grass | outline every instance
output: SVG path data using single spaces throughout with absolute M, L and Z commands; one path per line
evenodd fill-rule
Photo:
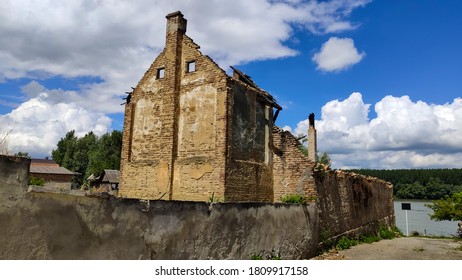
M 343 250 L 351 248 L 351 247 L 359 244 L 360 243 L 359 240 L 351 239 L 345 236 L 343 236 L 339 241 L 338 239 L 336 246 L 335 246 L 337 250 Z
M 370 244 L 374 242 L 377 242 L 381 240 L 382 239 L 378 236 L 372 235 L 374 236 L 362 236 L 360 239 L 361 243 L 366 243 Z
M 251 258 L 251 260 L 263 260 L 263 257 L 260 255 L 252 255 Z
M 257 254 L 253 254 L 250 259 L 253 260 L 282 260 L 282 259 L 278 253 L 272 252 L 265 252 L 267 253 Z
M 362 243 L 366 243 L 370 244 L 374 242 L 377 242 L 384 239 L 393 239 L 402 236 L 401 232 L 395 227 L 390 229 L 382 226 L 379 230 L 378 235 L 373 235 L 361 236 L 357 239 L 351 239 L 345 236 L 341 237 L 335 244 L 335 248 L 338 250 L 343 250 L 351 248 L 351 247 Z M 321 240 L 323 237 L 321 231 Z

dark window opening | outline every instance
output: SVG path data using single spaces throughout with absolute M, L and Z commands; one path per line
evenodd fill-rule
M 163 68 L 159 68 L 158 70 L 157 68 L 157 73 L 156 78 L 159 79 L 163 79 L 165 74 L 165 69 Z
M 194 72 L 196 71 L 196 63 L 195 61 L 191 61 L 187 63 L 187 70 L 186 68 L 187 73 Z

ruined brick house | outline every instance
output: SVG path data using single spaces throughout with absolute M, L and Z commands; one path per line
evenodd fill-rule
M 209 57 L 202 54 L 197 44 L 185 34 L 187 23 L 180 11 L 167 15 L 166 46 L 152 64 L 133 91 L 127 98 L 124 123 L 119 196 L 128 198 L 203 201 L 257 201 L 268 202 L 279 201 L 282 195 L 298 193 L 308 196 L 315 194 L 312 172 L 316 147 L 313 132 L 309 133 L 311 161 L 299 151 L 299 143 L 291 133 L 273 126 L 281 107 L 271 95 L 257 86 L 245 73 L 233 68 L 233 75 L 229 76 Z M 309 128 L 314 132 L 314 122 Z

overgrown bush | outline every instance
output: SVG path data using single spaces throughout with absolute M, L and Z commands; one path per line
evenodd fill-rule
M 337 241 L 336 248 L 338 250 L 342 250 L 349 249 L 349 248 L 358 244 L 359 244 L 359 241 L 357 240 L 347 238 L 349 237 L 344 236 L 339 240 Z
M 45 182 L 46 181 L 42 178 L 36 178 L 32 176 L 30 176 L 29 179 L 29 185 L 44 186 Z
M 395 230 L 384 227 L 381 227 L 379 230 L 379 234 L 382 239 L 392 239 L 398 236 L 399 236 L 399 232 L 396 232 Z
M 370 244 L 374 242 L 377 242 L 381 240 L 381 237 L 374 235 L 370 235 L 372 236 L 362 236 L 360 239 L 360 240 L 362 243 L 366 243 Z
M 281 201 L 284 203 L 299 204 L 306 204 L 307 202 L 306 198 L 303 196 L 299 194 L 295 194 L 293 195 L 288 195 L 281 197 Z

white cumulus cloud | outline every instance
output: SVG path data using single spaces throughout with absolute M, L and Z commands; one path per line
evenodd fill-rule
M 7 122 L 15 126 L 15 147 L 29 151 L 35 150 L 49 151 L 48 144 L 65 135 L 66 130 L 86 127 L 86 131 L 106 128 L 108 119 L 104 115 L 123 112 L 122 100 L 123 94 L 136 84 L 165 45 L 165 14 L 180 10 L 188 21 L 187 34 L 199 44 L 203 53 L 210 56 L 223 68 L 256 60 L 272 59 L 297 55 L 298 51 L 285 44 L 294 38 L 294 27 L 316 34 L 324 34 L 354 29 L 358 25 L 348 20 L 352 11 L 367 4 L 371 0 L 332 0 L 328 1 L 272 0 L 239 0 L 233 1 L 217 0 L 173 1 L 151 0 L 119 1 L 71 0 L 58 2 L 49 0 L 27 1 L 3 0 L 1 7 L 0 42 L 0 83 L 10 79 L 26 78 L 20 102 L 10 98 L 0 101 L 1 106 L 18 107 L 9 114 L 1 116 L 3 129 Z M 64 79 L 81 81 L 72 90 L 57 88 L 44 88 L 42 80 L 49 78 Z M 47 139 L 42 144 L 37 138 L 39 134 L 33 130 L 32 124 L 37 125 L 36 130 L 47 128 Z M 77 118 L 57 118 L 66 111 L 76 112 Z M 34 115 L 27 115 L 23 108 L 33 105 Z M 83 114 L 102 121 L 92 122 L 83 120 Z M 38 124 L 38 116 L 44 116 Z M 78 126 L 79 121 L 86 125 Z M 25 98 L 31 99 L 23 104 Z
M 363 103 L 362 94 L 355 92 L 343 101 L 336 100 L 331 101 L 322 107 L 321 118 L 316 121 L 318 140 L 318 151 L 330 153 L 336 168 L 415 168 L 448 167 L 462 167 L 462 149 L 460 145 L 462 141 L 462 98 L 455 98 L 452 103 L 440 104 L 431 104 L 421 101 L 413 101 L 407 96 L 396 97 L 388 95 L 374 105 L 376 117 L 369 119 L 369 112 L 370 104 Z M 295 130 L 295 134 L 307 134 L 308 120 L 304 120 L 299 122 Z
M 57 143 L 69 130 L 75 130 L 77 136 L 83 136 L 86 132 L 93 131 L 96 135 L 101 135 L 107 132 L 111 124 L 111 119 L 101 113 L 95 113 L 73 103 L 49 102 L 49 93 L 43 92 L 36 97 L 32 98 L 15 109 L 10 113 L 0 116 L 0 122 L 3 134 L 10 132 L 7 138 L 8 148 L 9 153 L 15 153 L 19 151 L 27 152 L 31 152 L 30 148 L 34 147 L 34 154 L 46 155 L 50 155 L 52 150 L 56 148 Z
M 365 55 L 365 51 L 359 53 L 354 44 L 353 39 L 349 38 L 343 38 L 331 37 L 328 41 L 323 44 L 319 52 L 315 54 L 312 59 L 317 65 L 317 69 L 328 72 L 337 71 L 343 70 L 353 65 L 358 63 L 362 60 Z

